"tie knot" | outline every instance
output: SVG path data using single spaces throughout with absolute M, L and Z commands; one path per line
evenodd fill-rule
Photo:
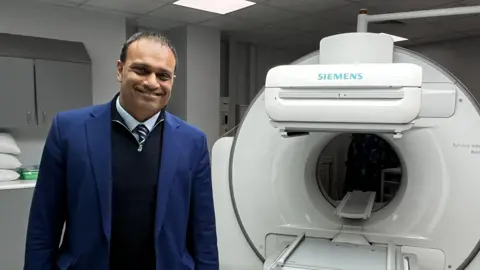
M 143 124 L 138 124 L 140 125 L 137 125 L 135 129 L 138 131 L 142 131 L 147 133 L 148 132 L 148 128 Z
M 140 141 L 142 144 L 145 140 L 149 132 L 148 128 L 144 125 L 143 124 L 139 124 L 135 129 L 139 136 Z

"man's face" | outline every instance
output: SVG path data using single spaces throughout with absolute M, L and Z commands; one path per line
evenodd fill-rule
M 168 46 L 162 44 L 157 40 L 148 38 L 144 38 L 134 42 L 129 46 L 125 63 L 117 61 L 117 78 L 120 83 L 121 104 L 136 118 L 144 118 L 136 120 L 142 121 L 152 116 L 166 106 L 170 97 L 173 84 L 175 64 L 176 65 L 174 54 Z

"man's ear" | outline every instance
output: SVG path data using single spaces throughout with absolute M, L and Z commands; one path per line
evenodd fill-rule
M 120 82 L 122 81 L 122 75 L 124 67 L 124 63 L 120 60 L 118 60 L 117 63 L 116 67 L 117 73 L 117 81 Z

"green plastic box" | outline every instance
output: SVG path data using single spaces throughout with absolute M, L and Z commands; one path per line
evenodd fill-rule
M 17 169 L 17 171 L 20 175 L 20 180 L 37 180 L 39 171 L 38 166 L 31 166 L 29 167 L 22 167 Z

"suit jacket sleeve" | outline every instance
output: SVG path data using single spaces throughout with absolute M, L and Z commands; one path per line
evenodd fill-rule
M 61 236 L 66 213 L 65 169 L 65 162 L 62 150 L 61 142 L 58 123 L 58 116 L 56 116 L 52 122 L 51 128 L 47 137 L 40 163 L 39 174 L 34 192 L 30 212 L 26 240 L 26 244 L 24 270 L 51 270 L 56 269 L 56 260 L 58 253 L 58 248 Z
M 210 160 L 206 137 L 204 135 L 200 155 L 200 160 L 194 173 L 193 188 L 191 202 L 190 226 L 192 254 L 195 262 L 195 270 L 218 270 L 219 268 L 216 230 L 214 209 L 212 189 L 211 173 Z

